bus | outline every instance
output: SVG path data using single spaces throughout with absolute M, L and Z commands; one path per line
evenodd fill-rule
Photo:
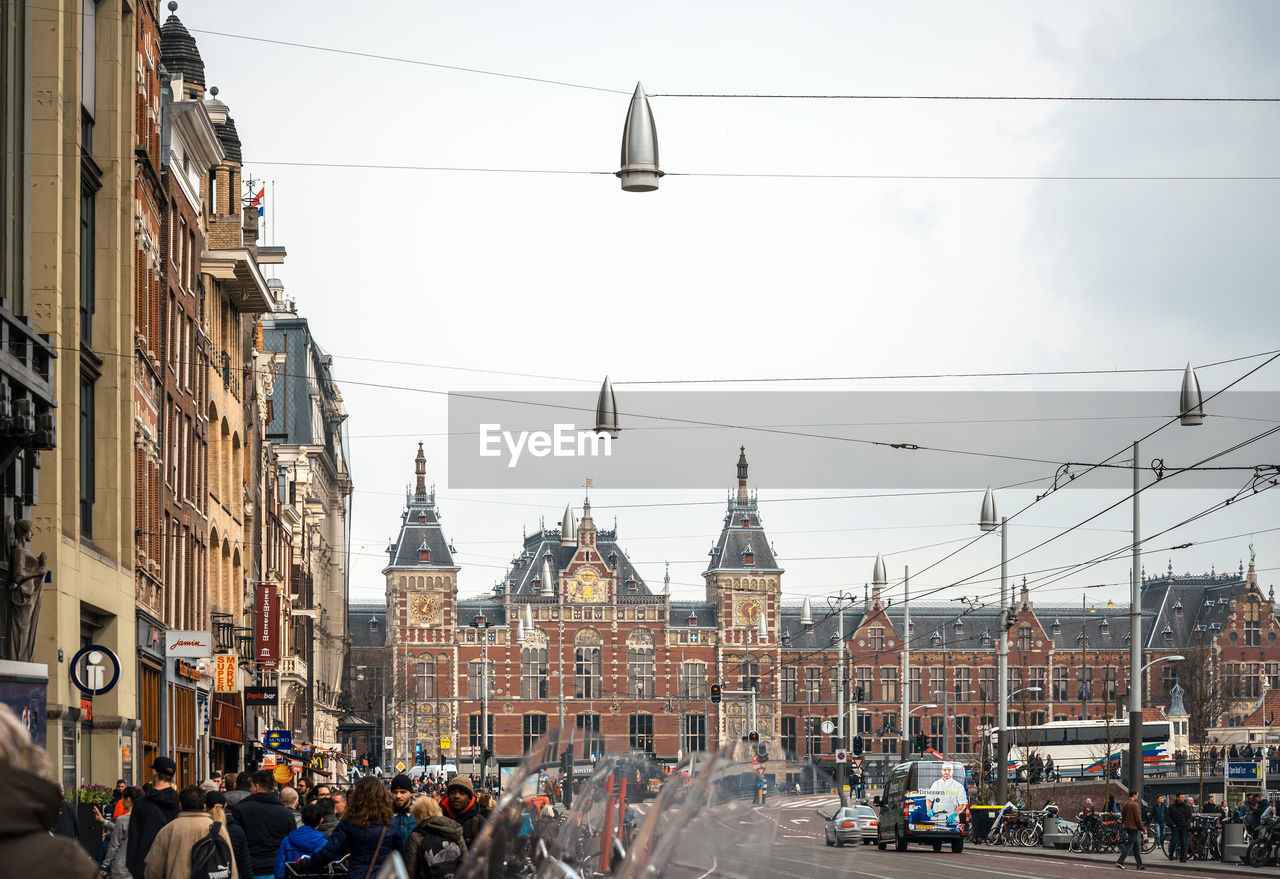
M 1107 764 L 1116 772 L 1129 745 L 1129 727 L 1127 718 L 1112 720 L 1075 720 L 1051 722 L 1036 726 L 1008 727 L 1009 749 L 1008 768 L 1021 775 L 1025 770 L 1028 757 L 1032 752 L 1045 761 L 1052 757 L 1054 768 L 1061 777 L 1101 777 Z M 1144 720 L 1142 727 L 1144 765 L 1151 771 L 1151 767 L 1167 768 L 1173 764 L 1179 730 L 1173 720 Z M 992 730 L 990 734 L 991 754 L 996 753 L 998 730 Z

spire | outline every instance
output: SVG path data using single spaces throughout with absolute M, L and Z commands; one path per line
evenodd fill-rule
M 570 505 L 566 505 L 561 524 L 561 531 L 560 546 L 567 546 L 573 545 L 576 539 L 576 524 L 574 515 Z
M 747 489 L 748 465 L 745 455 L 745 446 L 740 446 L 740 456 L 737 463 L 737 477 L 738 481 L 737 500 L 738 504 L 746 504 L 748 501 Z
M 173 0 L 167 4 L 170 14 L 161 27 L 161 59 L 172 78 L 182 80 L 183 94 L 174 98 L 198 100 L 204 98 L 205 84 L 205 74 L 204 65 L 197 45 L 190 33 L 176 15 L 178 3 Z
M 803 600 L 801 615 L 801 624 L 807 627 L 812 627 L 813 623 L 811 601 L 807 595 Z
M 426 460 L 423 445 L 420 441 L 415 460 L 415 499 L 419 501 L 425 500 L 426 494 Z
M 669 561 L 665 563 L 666 568 L 664 578 L 664 596 L 670 598 L 670 572 Z
M 583 517 L 578 525 L 577 532 L 577 540 L 579 546 L 595 547 L 596 527 L 591 515 L 591 508 L 589 498 L 584 499 L 583 513 Z

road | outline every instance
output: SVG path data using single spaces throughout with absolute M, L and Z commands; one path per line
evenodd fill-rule
M 747 838 L 740 838 L 732 845 L 714 845 L 704 837 L 707 847 L 695 854 L 687 850 L 662 875 L 684 879 L 714 879 L 718 877 L 777 877 L 781 879 L 830 879 L 848 877 L 871 879 L 988 879 L 993 876 L 1014 879 L 1078 879 L 1091 871 L 1105 870 L 1114 874 L 1113 856 L 1038 856 L 1015 849 L 968 846 L 962 854 L 934 853 L 930 847 L 912 846 L 906 852 L 880 851 L 873 845 L 848 845 L 834 848 L 825 845 L 825 822 L 815 811 L 825 798 L 784 798 L 754 810 L 761 822 L 753 824 L 740 814 L 730 823 L 742 825 Z M 1147 856 L 1145 876 L 1173 879 L 1203 879 L 1207 874 L 1171 864 L 1162 856 Z M 771 826 L 772 838 L 763 831 Z

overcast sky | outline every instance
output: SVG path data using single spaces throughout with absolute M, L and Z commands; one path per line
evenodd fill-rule
M 184 1 L 177 14 L 193 32 L 241 134 L 247 173 L 268 181 L 267 228 L 289 249 L 278 273 L 334 365 L 346 401 L 355 492 L 352 524 L 353 595 L 378 598 L 418 440 L 425 443 L 446 531 L 458 550 L 463 595 L 489 589 L 517 549 L 523 532 L 581 502 L 590 462 L 563 489 L 465 491 L 448 483 L 446 399 L 441 394 L 594 391 L 607 372 L 625 414 L 638 389 L 625 382 L 692 379 L 1182 367 L 1278 349 L 1276 180 L 1108 180 L 1046 177 L 1277 177 L 1280 104 L 768 100 L 660 97 L 676 93 L 1280 97 L 1280 5 L 1273 3 L 346 3 Z M 761 492 L 763 519 L 786 572 L 784 599 L 848 589 L 860 596 L 876 552 L 885 552 L 892 576 L 911 566 L 913 594 L 991 596 L 999 555 L 994 534 L 938 565 L 978 532 L 975 523 L 984 485 L 1006 483 L 997 460 L 969 494 L 855 497 L 773 487 Z M 700 572 L 722 520 L 724 491 L 622 491 L 596 480 L 595 517 L 606 527 L 617 517 L 623 546 L 658 590 L 668 559 L 676 597 L 701 597 Z M 1110 584 L 1087 593 L 1090 602 L 1122 598 L 1129 569 L 1126 557 L 1056 581 L 1043 570 L 1078 562 L 1127 545 L 1129 503 L 1018 559 L 1009 571 L 1032 580 L 1038 601 L 1080 603 L 1081 585 Z M 1230 570 L 1247 559 L 1251 533 L 1280 526 L 1280 494 L 1259 495 L 1153 540 L 1146 569 Z M 1132 413 L 1134 438 L 1175 412 L 1180 374 L 938 379 L 723 387 L 726 390 L 1148 390 L 1168 393 L 1166 411 Z M 657 193 L 625 194 L 614 179 L 626 106 L 638 79 L 653 97 L 662 163 L 669 175 Z M 1056 493 L 1016 519 L 1009 540 L 1013 556 L 1119 501 L 1115 488 Z M 1233 492 L 1221 488 L 1143 494 L 1143 529 L 1148 535 L 1220 502 Z M 577 84 L 589 89 L 234 39 L 202 29 Z M 1200 430 L 1222 448 L 1272 426 L 1280 411 L 1213 420 Z M 783 469 L 779 462 L 752 455 L 751 430 L 727 431 L 717 467 L 726 490 L 733 483 L 738 444 L 746 444 L 754 476 Z M 1254 537 L 1264 589 L 1280 565 L 1280 531 Z M 1200 370 L 1207 395 L 1261 363 L 1265 357 Z M 720 177 L 717 174 L 1033 177 L 1037 180 Z M 1001 513 L 1013 514 L 1050 483 L 1000 493 Z M 498 169 L 489 172 L 297 166 L 284 162 Z M 1280 390 L 1280 362 L 1245 380 L 1239 390 Z M 1243 450 L 1232 463 L 1277 462 L 1276 442 Z M 1072 458 L 1090 462 L 1119 451 L 1084 439 Z M 745 402 L 739 423 L 770 424 L 770 412 Z M 1143 459 L 1161 457 L 1170 427 L 1143 446 Z M 913 441 L 910 425 L 881 429 L 885 439 Z

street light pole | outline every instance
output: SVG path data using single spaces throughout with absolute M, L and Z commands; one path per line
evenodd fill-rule
M 1001 539 L 1000 592 L 1000 628 L 998 647 L 998 697 L 997 714 L 999 721 L 997 732 L 997 800 L 1002 804 L 1008 801 L 1007 776 L 1008 748 L 1007 718 L 1008 712 L 1008 597 L 1007 574 L 1007 518 L 1001 517 L 999 523 Z M 988 488 L 982 504 L 979 528 L 986 533 L 996 529 L 996 507 L 992 490 Z
M 901 675 L 900 685 L 902 689 L 901 696 L 901 706 L 902 724 L 901 737 L 902 757 L 905 761 L 910 756 L 909 709 L 909 690 L 908 686 L 910 659 L 909 643 L 911 630 L 909 604 L 909 567 L 904 567 L 904 614 L 903 631 L 901 635 L 902 644 Z

